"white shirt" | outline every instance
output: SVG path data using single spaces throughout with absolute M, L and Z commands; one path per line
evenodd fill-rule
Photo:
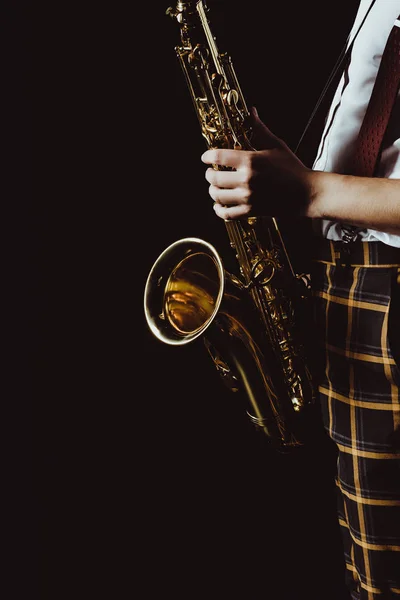
M 350 173 L 349 166 L 358 134 L 366 111 L 387 39 L 395 21 L 400 16 L 400 0 L 376 0 L 354 40 L 350 64 L 341 78 L 330 108 L 314 165 L 313 170 L 341 173 Z M 398 118 L 392 120 L 392 130 L 387 137 L 387 144 L 383 147 L 378 169 L 377 177 L 400 178 L 400 91 L 394 109 Z M 363 241 L 380 241 L 392 246 L 400 247 L 400 236 L 368 229 L 359 232 Z M 324 220 L 316 225 L 324 237 L 333 240 L 342 240 L 342 231 L 339 222 Z M 361 0 L 359 8 L 348 41 L 349 47 L 373 0 Z

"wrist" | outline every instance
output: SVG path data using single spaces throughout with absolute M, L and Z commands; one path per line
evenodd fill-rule
M 327 173 L 320 171 L 316 171 L 309 169 L 306 174 L 306 185 L 308 192 L 308 203 L 305 216 L 310 218 L 321 219 L 325 218 L 323 207 L 323 191 Z

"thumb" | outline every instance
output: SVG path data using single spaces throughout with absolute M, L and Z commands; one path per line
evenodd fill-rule
M 252 106 L 250 111 L 253 124 L 253 140 L 256 144 L 259 149 L 268 149 L 276 147 L 281 145 L 281 141 L 263 122 L 260 118 L 256 107 Z

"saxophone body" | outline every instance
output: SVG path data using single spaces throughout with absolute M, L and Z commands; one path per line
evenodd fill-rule
M 305 315 L 310 291 L 310 284 L 307 275 L 295 273 L 276 220 L 268 217 L 249 217 L 224 222 L 238 268 L 236 273 L 228 273 L 217 250 L 206 241 L 196 238 L 185 238 L 174 243 L 164 250 L 151 269 L 145 286 L 144 311 L 149 328 L 160 341 L 170 345 L 184 345 L 202 337 L 210 356 L 223 380 L 231 390 L 245 396 L 247 400 L 247 414 L 258 430 L 263 431 L 274 446 L 283 450 L 304 444 L 304 425 L 315 402 L 315 392 L 304 345 L 304 330 L 300 327 L 301 315 Z M 203 0 L 180 2 L 166 12 L 179 23 L 181 43 L 175 50 L 183 70 L 207 148 L 230 148 L 252 151 L 251 130 L 248 124 L 249 113 L 229 55 L 219 53 L 207 16 L 208 8 Z

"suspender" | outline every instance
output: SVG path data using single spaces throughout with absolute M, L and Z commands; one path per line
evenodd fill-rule
M 334 81 L 338 82 L 343 73 L 348 66 L 354 42 L 358 35 L 367 17 L 376 1 L 377 0 L 372 0 L 361 22 L 351 39 L 351 32 L 350 32 L 340 53 L 333 69 L 329 77 L 314 108 L 296 147 L 294 152 L 297 153 L 301 144 L 305 136 L 314 120 L 323 101 L 326 97 L 329 90 L 334 91 L 336 86 L 333 86 Z M 326 136 L 330 128 L 330 124 L 326 129 L 323 142 L 321 145 L 320 153 L 316 160 L 318 160 L 323 150 Z M 331 121 L 333 121 L 333 114 Z M 338 107 L 334 110 L 336 111 Z

